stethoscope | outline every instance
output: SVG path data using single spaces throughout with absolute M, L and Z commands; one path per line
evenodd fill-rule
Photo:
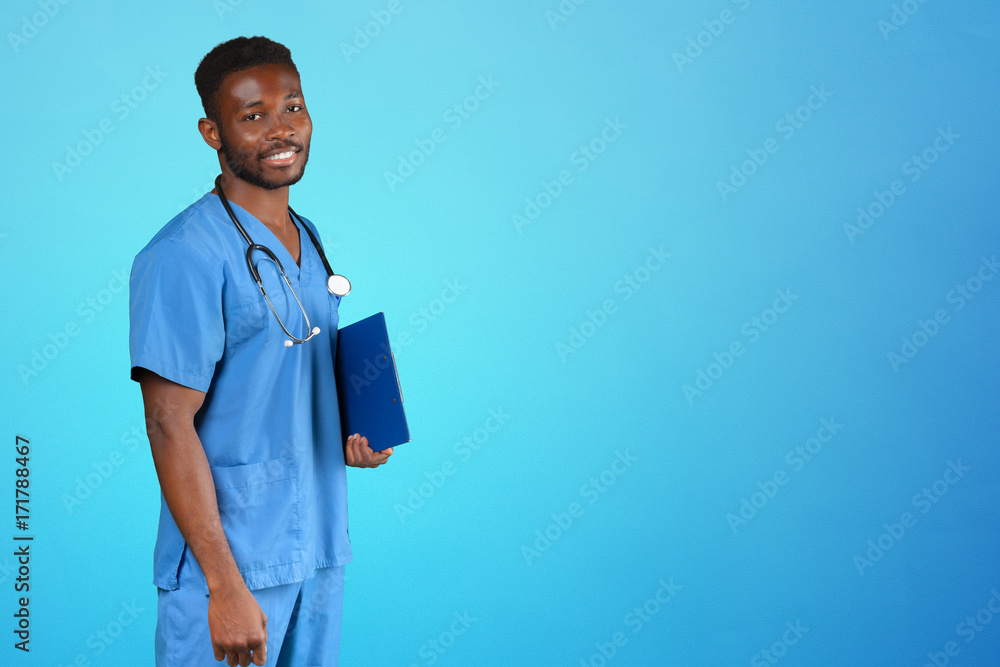
M 263 245 L 255 244 L 235 215 L 221 187 L 221 175 L 214 180 L 218 195 L 231 219 L 249 246 L 245 256 L 247 266 L 250 273 L 283 331 L 290 338 L 283 343 L 287 347 L 306 342 L 320 332 L 320 327 L 312 327 L 303 306 L 283 269 L 281 262 L 269 248 Z M 258 270 L 252 260 L 252 253 L 258 249 L 274 262 L 300 309 L 306 322 L 306 327 L 309 332 L 305 338 L 298 338 L 287 329 L 276 312 L 267 294 Z M 339 297 L 347 296 L 352 288 L 350 282 L 345 276 L 334 273 L 320 244 L 311 230 L 289 206 L 289 212 L 307 233 L 316 249 L 328 274 L 327 288 L 330 293 Z

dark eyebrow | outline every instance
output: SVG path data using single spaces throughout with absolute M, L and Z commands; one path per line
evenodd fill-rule
M 246 109 L 256 106 L 260 106 L 264 104 L 263 100 L 255 100 L 250 102 L 246 103 L 240 107 L 240 111 Z M 301 92 L 296 90 L 289 93 L 285 96 L 284 100 L 288 101 L 287 100 L 295 98 L 301 98 L 302 96 Z

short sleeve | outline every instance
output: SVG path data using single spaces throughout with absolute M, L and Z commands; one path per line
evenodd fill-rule
M 166 379 L 206 393 L 214 375 L 216 363 L 221 359 L 225 346 L 225 329 L 222 305 L 223 272 L 219 266 L 213 267 L 197 250 L 171 238 L 165 238 L 141 251 L 135 259 L 131 272 L 129 297 L 131 378 L 138 381 L 138 369 L 147 369 Z

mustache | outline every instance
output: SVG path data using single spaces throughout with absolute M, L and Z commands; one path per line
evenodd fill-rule
M 301 151 L 303 150 L 303 145 L 293 141 L 289 141 L 281 144 L 276 144 L 268 147 L 260 154 L 261 158 L 265 155 L 272 154 L 275 152 L 280 152 L 284 149 L 291 148 Z

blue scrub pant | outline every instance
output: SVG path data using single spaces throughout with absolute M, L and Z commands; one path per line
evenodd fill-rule
M 304 581 L 251 591 L 267 618 L 267 667 L 334 667 L 338 664 L 342 611 L 344 565 L 317 569 L 314 576 Z M 175 590 L 158 589 L 158 613 L 155 637 L 155 667 L 216 667 L 227 664 L 225 660 L 216 662 L 211 642 L 207 617 L 209 597 L 204 592 L 204 577 L 194 556 L 185 548 L 178 575 L 179 588 Z

